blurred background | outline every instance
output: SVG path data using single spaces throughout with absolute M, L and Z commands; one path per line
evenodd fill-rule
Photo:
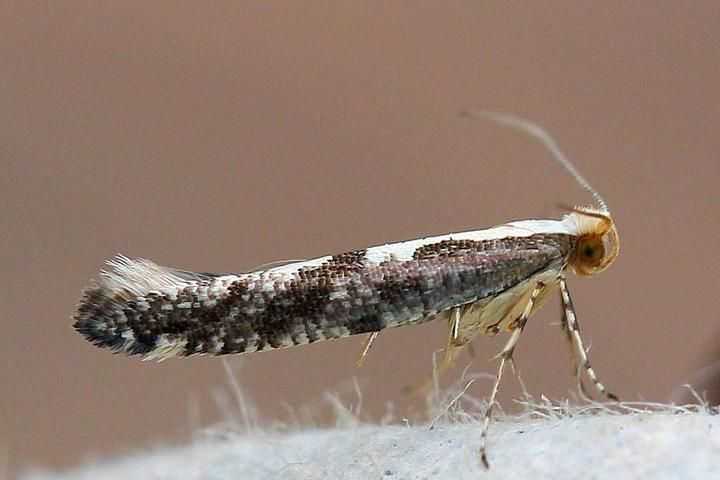
M 589 203 L 589 198 L 537 143 L 516 132 L 457 116 L 464 109 L 491 109 L 521 114 L 545 126 L 609 202 L 622 239 L 621 255 L 613 267 L 595 279 L 569 279 L 595 370 L 623 399 L 667 401 L 680 385 L 718 358 L 719 196 L 720 109 L 719 2 L 348 2 L 44 2 L 11 0 L 0 5 L 0 329 L 0 470 L 9 475 L 33 465 L 61 470 L 98 456 L 116 455 L 164 442 L 185 442 L 195 429 L 227 418 L 228 376 L 220 359 L 198 358 L 145 363 L 96 349 L 71 330 L 71 315 L 83 289 L 109 256 L 119 252 L 191 271 L 243 271 L 273 260 L 306 258 L 425 235 L 481 228 L 515 219 L 559 217 L 558 203 Z M 239 386 L 257 406 L 261 424 L 290 420 L 289 411 L 330 411 L 323 395 L 337 391 L 348 405 L 357 404 L 352 378 L 361 386 L 363 419 L 379 420 L 393 403 L 395 417 L 421 418 L 422 402 L 404 397 L 401 390 L 428 377 L 434 352 L 446 342 L 446 325 L 431 323 L 382 333 L 362 369 L 354 368 L 364 340 L 356 338 L 230 359 Z M 558 302 L 552 302 L 530 322 L 516 356 L 529 392 L 560 399 L 575 391 L 563 338 L 555 323 L 560 317 Z M 494 373 L 498 340 L 479 338 L 471 371 Z M 508 408 L 519 394 L 518 383 L 508 376 L 501 400 Z M 488 394 L 490 381 L 478 381 L 470 391 L 479 398 Z M 470 360 L 466 355 L 445 380 L 452 382 Z

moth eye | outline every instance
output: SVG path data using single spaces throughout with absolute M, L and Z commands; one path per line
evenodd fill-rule
M 605 247 L 601 238 L 597 236 L 593 236 L 580 239 L 575 256 L 575 265 L 588 274 L 593 272 L 595 268 L 599 267 L 603 263 L 605 255 Z
M 605 251 L 604 246 L 601 238 L 596 237 L 588 240 L 583 247 L 583 255 L 590 260 L 600 260 L 604 257 Z
M 587 258 L 591 260 L 597 258 L 598 252 L 599 254 L 599 249 L 598 249 L 593 246 L 588 244 L 583 249 L 583 255 Z

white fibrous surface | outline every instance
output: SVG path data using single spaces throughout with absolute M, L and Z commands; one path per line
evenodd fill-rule
M 286 431 L 215 432 L 198 435 L 190 445 L 163 448 L 157 447 L 125 457 L 99 461 L 64 473 L 28 472 L 20 478 L 27 480 L 125 480 L 130 478 L 208 480 L 241 479 L 341 479 L 345 480 L 476 479 L 709 479 L 720 478 L 720 418 L 714 410 L 703 407 L 678 407 L 635 403 L 618 406 L 594 404 L 572 407 L 545 402 L 527 406 L 526 413 L 516 416 L 502 416 L 491 424 L 488 447 L 490 471 L 481 466 L 478 451 L 480 443 L 481 417 L 452 409 L 430 428 L 428 424 L 416 425 L 400 422 L 387 425 L 373 425 L 345 420 L 344 426 L 323 429 L 315 428 Z

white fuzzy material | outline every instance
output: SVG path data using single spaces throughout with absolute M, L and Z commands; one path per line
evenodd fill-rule
M 597 407 L 587 407 L 584 411 L 577 408 L 558 413 L 549 408 L 519 417 L 507 417 L 491 426 L 489 441 L 490 471 L 484 471 L 477 456 L 481 430 L 476 419 L 439 424 L 432 431 L 426 426 L 385 426 L 363 425 L 324 430 L 315 429 L 286 433 L 227 434 L 201 438 L 189 446 L 158 449 L 123 458 L 92 464 L 64 474 L 44 473 L 25 474 L 23 480 L 125 480 L 130 478 L 175 479 L 310 479 L 377 480 L 424 479 L 593 479 L 720 479 L 720 417 L 701 409 L 691 410 L 667 407 L 654 412 L 626 409 L 621 414 Z

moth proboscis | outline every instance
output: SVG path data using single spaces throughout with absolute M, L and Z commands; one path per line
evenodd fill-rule
M 108 261 L 98 280 L 85 290 L 74 318 L 76 330 L 97 346 L 131 355 L 160 360 L 176 356 L 240 354 L 275 349 L 362 334 L 368 334 L 359 362 L 363 360 L 380 330 L 421 323 L 440 318 L 449 323 L 448 343 L 439 370 L 447 369 L 477 334 L 493 335 L 505 331 L 511 335 L 500 353 L 498 370 L 483 421 L 480 452 L 482 463 L 487 467 L 486 445 L 488 428 L 505 364 L 513 362 L 513 353 L 527 321 L 555 289 L 559 290 L 563 308 L 562 329 L 572 349 L 579 385 L 583 369 L 599 393 L 613 400 L 618 399 L 606 390 L 590 366 L 566 280 L 566 270 L 586 277 L 606 269 L 618 256 L 619 242 L 615 224 L 604 200 L 577 171 L 550 136 L 540 126 L 511 115 L 488 112 L 466 114 L 484 117 L 523 131 L 541 141 L 559 163 L 595 198 L 595 207 L 574 207 L 559 220 L 522 220 L 489 228 L 397 242 L 236 274 L 195 273 L 160 266 L 148 260 L 119 255 Z

